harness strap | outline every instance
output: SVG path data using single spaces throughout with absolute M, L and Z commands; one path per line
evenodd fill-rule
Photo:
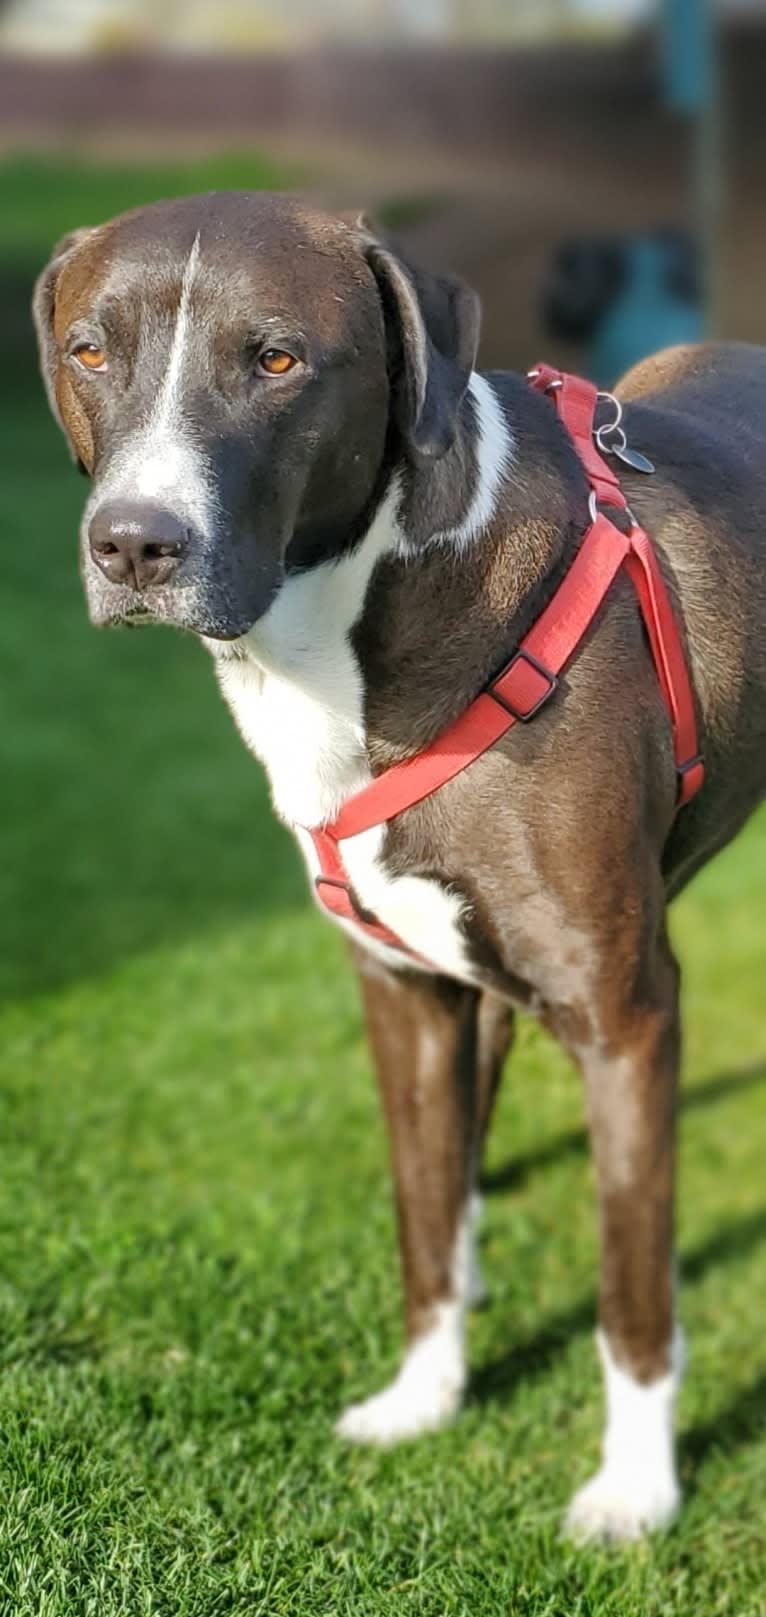
M 599 452 L 594 441 L 594 420 L 599 394 L 594 384 L 583 378 L 557 370 L 545 364 L 540 364 L 529 373 L 527 378 L 533 388 L 550 396 L 572 439 L 597 502 L 627 509 L 627 501 L 615 472 Z
M 688 673 L 673 611 L 653 547 L 644 531 L 636 528 L 631 537 L 631 547 L 625 565 L 638 597 L 661 689 L 670 718 L 679 788 L 677 807 L 685 806 L 704 782 L 704 762 L 698 751 L 695 713 Z
M 679 787 L 678 806 L 686 804 L 703 783 L 704 765 L 697 751 L 694 703 L 679 632 L 655 552 L 645 532 L 636 525 L 620 483 L 594 443 L 594 418 L 599 395 L 592 383 L 542 365 L 529 374 L 532 386 L 549 395 L 573 440 L 590 485 L 592 519 L 566 575 L 504 669 L 434 741 L 415 756 L 389 768 L 348 799 L 330 823 L 310 830 L 321 873 L 314 882 L 322 904 L 338 918 L 354 921 L 371 937 L 409 953 L 400 940 L 373 916 L 357 909 L 337 843 L 383 824 L 436 791 L 494 745 L 517 722 L 527 723 L 536 716 L 558 687 L 558 677 L 586 633 L 621 566 L 625 566 L 635 589 L 670 722 Z M 625 533 L 598 507 L 600 503 L 623 510 L 630 521 Z
M 517 721 L 529 722 L 555 692 L 560 671 L 584 635 L 612 581 L 628 553 L 629 540 L 599 512 L 561 584 L 504 669 L 446 730 L 416 756 L 388 769 L 350 797 L 324 831 L 333 839 L 345 839 L 389 820 L 439 789 L 500 739 Z
M 400 951 L 404 948 L 400 939 L 373 916 L 359 909 L 352 898 L 350 886 L 337 844 L 334 833 L 324 828 L 312 828 L 310 832 L 319 863 L 321 874 L 315 878 L 315 888 L 324 908 L 339 919 L 352 921 L 363 926 L 367 935 Z
M 599 393 L 592 383 L 541 364 L 528 375 L 532 387 L 551 396 L 561 419 L 573 439 L 597 501 L 626 510 L 631 522 L 625 565 L 637 595 L 659 681 L 671 725 L 675 763 L 679 781 L 678 808 L 690 801 L 704 780 L 704 764 L 698 750 L 694 702 L 678 626 L 655 551 L 645 531 L 635 523 L 618 478 L 598 450 L 593 438 L 594 420 Z

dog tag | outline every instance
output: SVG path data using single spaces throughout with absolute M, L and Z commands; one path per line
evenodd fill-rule
M 654 474 L 655 466 L 647 457 L 626 445 L 622 447 L 614 446 L 610 452 L 631 469 L 646 474 Z

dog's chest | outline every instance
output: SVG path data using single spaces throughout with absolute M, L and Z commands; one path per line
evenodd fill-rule
M 371 779 L 365 748 L 363 684 L 344 621 L 335 625 L 318 615 L 313 636 L 304 640 L 293 618 L 291 655 L 285 649 L 285 622 L 281 626 L 280 670 L 270 665 L 274 649 L 271 623 L 259 628 L 256 645 L 238 657 L 221 659 L 217 665 L 220 686 L 245 742 L 267 769 L 275 810 L 296 835 L 304 855 L 312 886 L 319 867 L 308 829 L 332 818 L 344 800 Z M 373 913 L 416 954 L 451 975 L 470 981 L 471 973 L 461 925 L 462 901 L 439 882 L 415 875 L 390 875 L 383 855 L 384 829 L 378 827 L 340 844 L 345 866 L 361 906 Z M 354 923 L 338 922 L 391 965 L 401 965 L 408 957 L 373 941 Z
M 350 714 L 342 715 L 289 680 L 265 670 L 249 659 L 219 665 L 219 682 L 246 745 L 262 761 L 269 778 L 274 806 L 279 817 L 294 830 L 318 824 L 333 815 L 344 798 L 369 780 L 362 730 Z

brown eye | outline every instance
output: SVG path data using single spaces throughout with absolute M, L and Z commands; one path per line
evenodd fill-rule
M 91 371 L 102 371 L 106 369 L 106 356 L 104 350 L 95 344 L 82 344 L 74 350 L 74 356 L 83 367 Z
M 261 353 L 258 363 L 260 370 L 271 376 L 280 376 L 285 374 L 293 368 L 297 362 L 296 358 L 288 352 L 277 348 L 270 348 Z

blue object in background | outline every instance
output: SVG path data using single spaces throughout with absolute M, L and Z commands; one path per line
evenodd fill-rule
M 690 114 L 703 114 L 713 101 L 715 77 L 715 47 L 712 0 L 663 0 L 661 11 L 661 51 L 664 99 L 674 111 Z
M 547 332 L 553 337 L 584 345 L 583 371 L 601 387 L 611 387 L 623 371 L 644 356 L 672 344 L 697 341 L 704 336 L 705 322 L 700 291 L 697 250 L 689 234 L 678 230 L 663 230 L 626 238 L 585 238 L 563 243 L 553 258 L 543 289 L 543 316 Z
M 689 184 L 689 203 L 702 259 L 707 333 L 715 331 L 718 323 L 718 264 L 723 186 L 719 24 L 721 9 L 716 0 L 662 0 L 659 17 L 660 31 L 661 92 L 666 105 L 685 122 L 690 161 Z
M 619 296 L 605 311 L 595 330 L 587 352 L 587 370 L 593 380 L 604 386 L 612 384 L 627 368 L 646 355 L 673 344 L 699 341 L 703 335 L 703 314 L 700 304 L 673 283 L 673 276 L 668 274 L 668 251 L 658 239 L 639 238 L 628 246 L 625 283 Z

